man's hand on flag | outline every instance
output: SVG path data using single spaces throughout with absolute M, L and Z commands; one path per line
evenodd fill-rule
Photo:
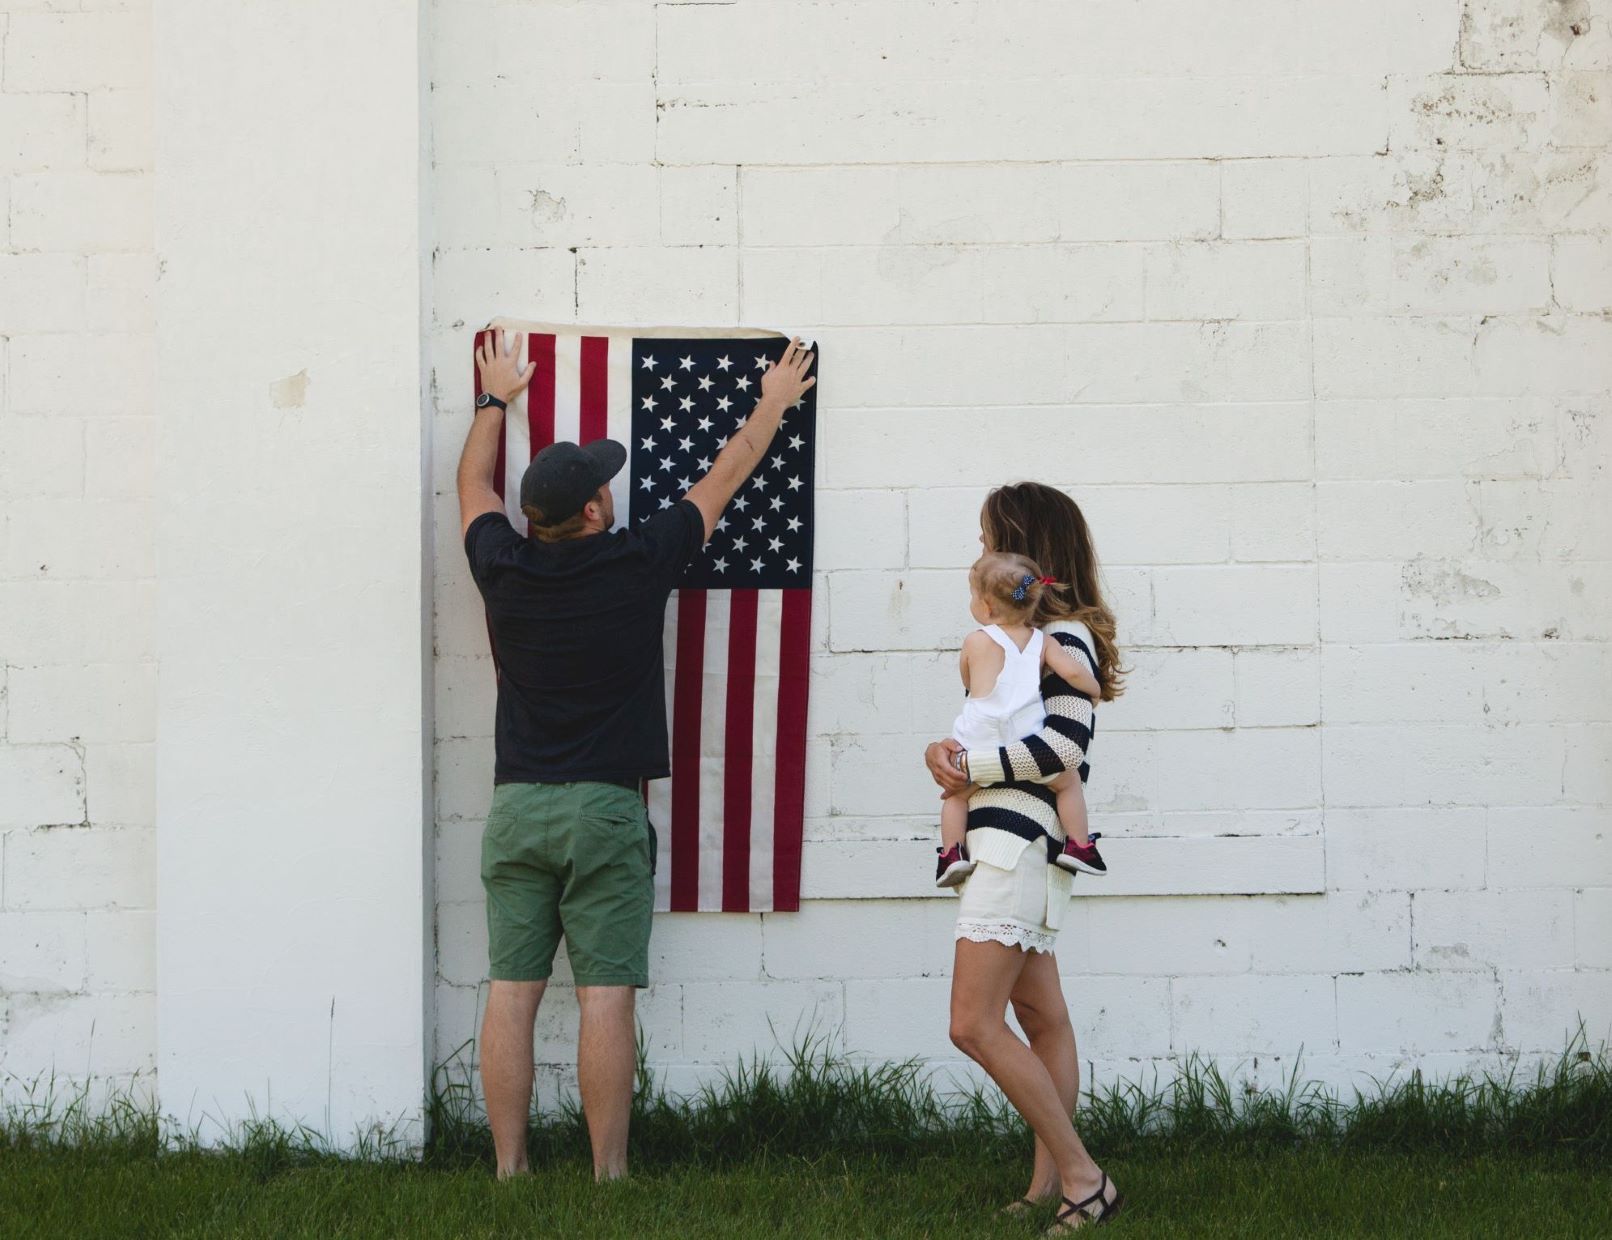
M 793 338 L 779 359 L 764 372 L 761 381 L 763 397 L 775 400 L 784 409 L 796 403 L 816 382 L 815 376 L 807 377 L 815 356 L 804 348 L 799 338 Z
M 483 391 L 507 403 L 525 389 L 535 372 L 535 363 L 529 362 L 523 369 L 518 366 L 514 337 L 509 337 L 501 330 L 489 329 L 484 342 L 476 351 L 476 361 Z

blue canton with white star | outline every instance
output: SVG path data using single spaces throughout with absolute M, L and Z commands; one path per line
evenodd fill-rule
M 633 356 L 633 434 L 630 449 L 631 497 L 629 520 L 635 526 L 654 513 L 672 507 L 708 470 L 728 440 L 747 420 L 761 394 L 760 377 L 788 345 L 784 339 L 667 339 L 634 339 Z M 786 413 L 767 452 L 725 510 L 709 543 L 677 584 L 687 588 L 803 588 L 811 586 L 816 386 Z

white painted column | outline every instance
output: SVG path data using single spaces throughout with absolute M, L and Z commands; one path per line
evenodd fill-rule
M 422 392 L 421 6 L 400 0 L 291 4 L 266 0 L 156 0 L 155 49 L 159 465 L 158 1082 L 163 1113 L 213 1139 L 250 1114 L 309 1124 L 343 1146 L 379 1125 L 418 1139 L 427 1062 L 429 702 L 425 471 L 429 441 Z

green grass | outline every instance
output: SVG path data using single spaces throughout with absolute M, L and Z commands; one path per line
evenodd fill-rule
M 173 1236 L 177 1237 L 852 1236 L 891 1237 L 1031 1236 L 1036 1230 L 1029 1221 L 997 1218 L 993 1210 L 1022 1191 L 1027 1149 L 1002 1147 L 979 1156 L 769 1158 L 717 1168 L 690 1166 L 648 1171 L 621 1185 L 595 1186 L 578 1158 L 547 1166 L 522 1183 L 497 1184 L 484 1169 L 353 1162 L 310 1163 L 266 1171 L 248 1158 L 185 1152 L 162 1157 L 90 1150 L 8 1152 L 0 1178 L 0 1233 L 10 1237 Z M 1132 1202 L 1109 1234 L 1120 1236 L 1603 1236 L 1612 1234 L 1612 1181 L 1574 1161 L 1535 1155 L 1521 1157 L 1349 1153 L 1315 1147 L 1265 1155 L 1225 1151 L 1106 1159 Z
M 858 1066 L 809 1041 L 778 1066 L 752 1062 L 692 1100 L 667 1097 L 642 1075 L 636 1103 L 631 1182 L 597 1187 L 589 1176 L 585 1133 L 574 1109 L 543 1117 L 532 1128 L 533 1176 L 501 1185 L 490 1176 L 490 1143 L 471 1106 L 465 1082 L 440 1073 L 433 1105 L 433 1141 L 420 1158 L 337 1158 L 312 1135 L 252 1124 L 231 1151 L 210 1152 L 162 1137 L 155 1115 L 126 1101 L 91 1113 L 80 1098 L 50 1098 L 0 1115 L 0 1236 L 486 1237 L 503 1236 L 1031 1236 L 1045 1220 L 1001 1218 L 995 1210 L 1023 1190 L 1031 1144 L 1018 1119 L 987 1094 L 945 1102 L 915 1065 Z M 1612 1060 L 1578 1041 L 1553 1067 L 1529 1079 L 1400 1080 L 1346 1100 L 1294 1080 L 1284 1089 L 1253 1094 L 1237 1089 L 1209 1064 L 1191 1060 L 1175 1081 L 1111 1090 L 1087 1101 L 1079 1120 L 1086 1139 L 1131 1200 L 1114 1236 L 1612 1236 Z

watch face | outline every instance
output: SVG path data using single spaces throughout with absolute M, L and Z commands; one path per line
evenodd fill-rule
M 492 397 L 485 393 L 477 398 L 476 404 L 478 408 L 484 408 L 489 406 L 492 402 Z

